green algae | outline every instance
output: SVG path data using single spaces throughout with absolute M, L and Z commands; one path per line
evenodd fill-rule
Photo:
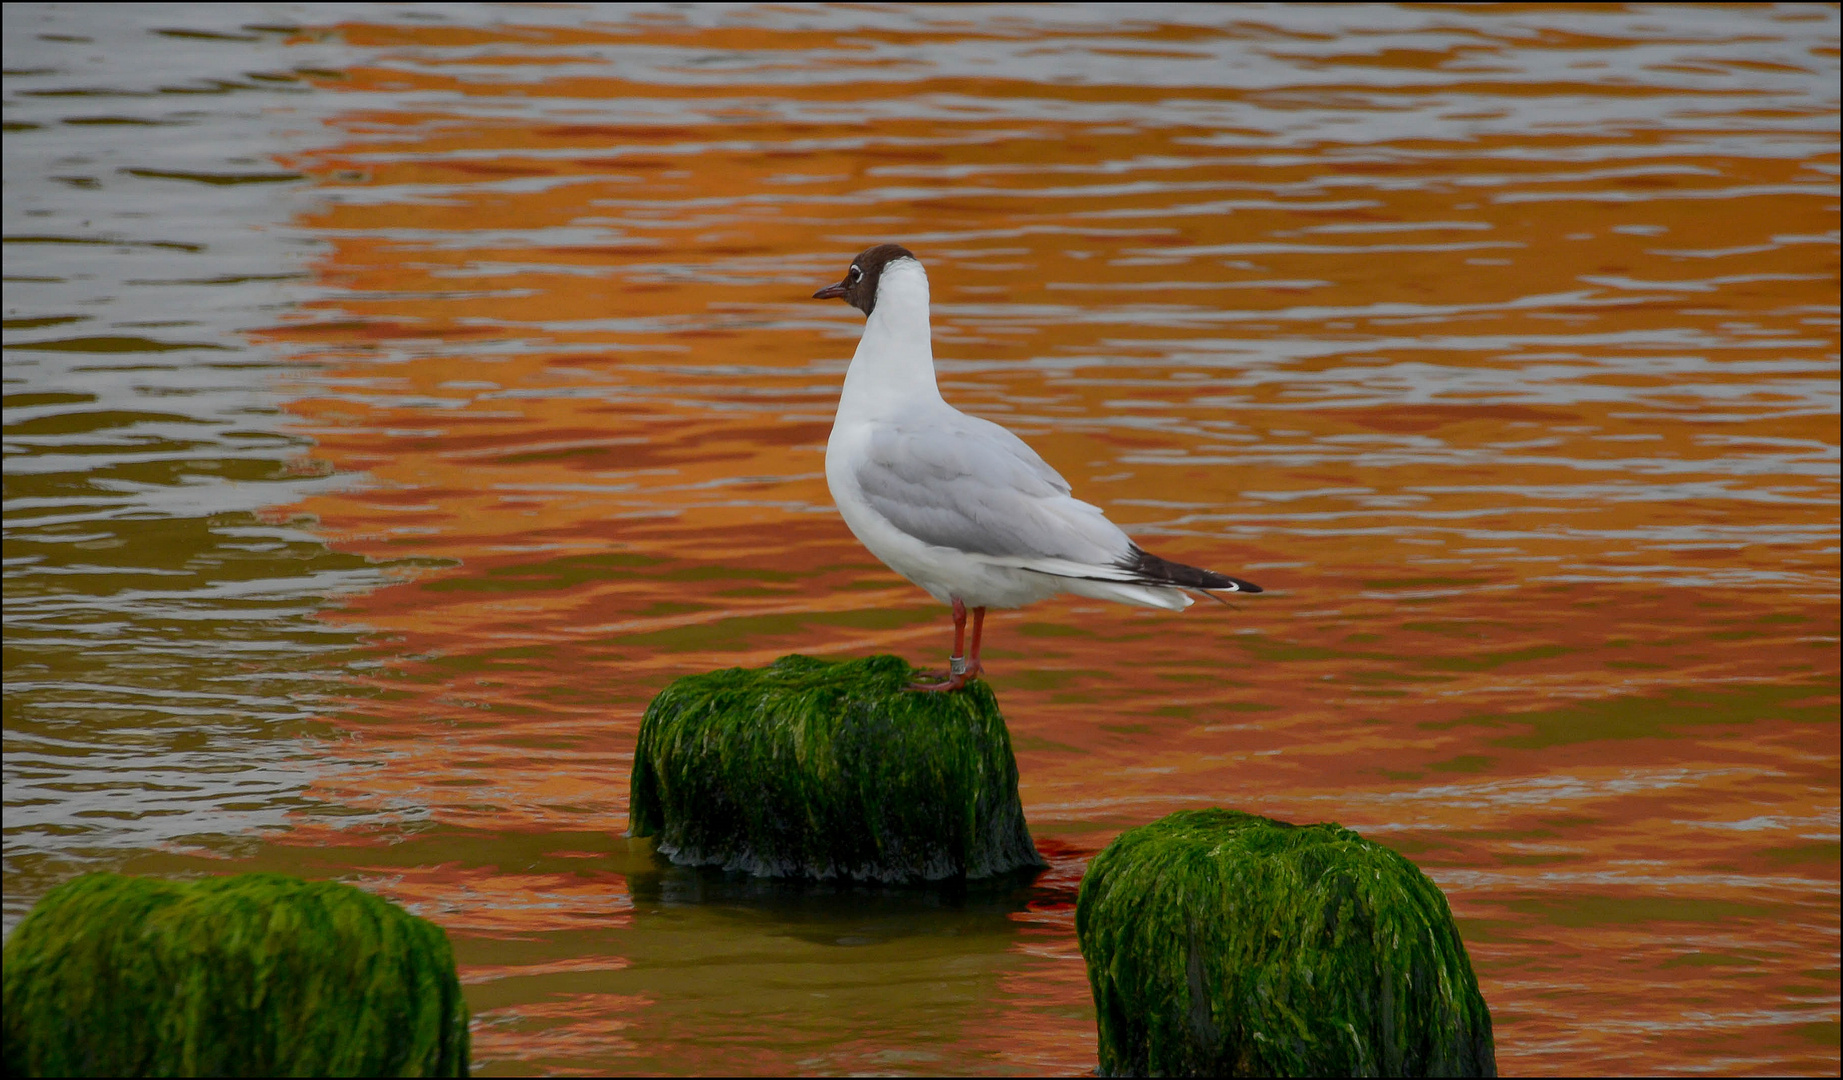
M 1490 1016 L 1443 894 L 1410 860 L 1335 824 L 1297 826 L 1235 811 L 1213 809 L 1180 812 L 1121 835 L 1093 861 L 1080 887 L 1075 923 L 1096 1006 L 1102 1075 L 1335 1076 L 1496 1076 Z
M 95 872 L 53 889 L 24 919 L 4 946 L 4 1072 L 10 1076 L 467 1076 L 469 1051 L 468 1018 L 447 936 L 440 928 L 356 887 L 265 873 L 179 882 Z
M 908 690 L 917 673 L 898 657 L 883 655 L 834 664 L 793 654 L 763 669 L 730 669 L 678 679 L 653 700 L 642 722 L 631 780 L 630 836 L 657 836 L 656 849 L 680 865 L 716 867 L 763 877 L 907 884 L 990 878 L 1044 865 L 1029 836 L 1017 791 L 1018 771 L 1005 724 L 991 689 L 981 681 L 949 694 Z

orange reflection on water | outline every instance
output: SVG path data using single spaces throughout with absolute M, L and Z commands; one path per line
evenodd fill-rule
M 502 975 L 517 959 L 469 960 L 469 941 L 611 928 L 595 946 L 658 959 L 589 967 L 650 987 L 689 971 L 670 920 L 710 918 L 730 972 L 750 972 L 770 915 L 648 905 L 621 894 L 630 855 L 534 875 L 506 865 L 444 866 L 378 883 L 455 931 L 484 1010 L 476 1050 L 492 1069 L 1086 1071 L 1094 1061 L 1092 1016 L 1066 905 L 1085 859 L 1121 829 L 1187 806 L 1226 804 L 1294 820 L 1339 820 L 1412 855 L 1450 895 L 1496 1018 L 1500 1067 L 1508 1072 L 1835 1070 L 1837 1058 L 1836 245 L 1834 103 L 1802 99 L 1757 70 L 1747 35 L 1646 39 L 1615 11 L 1584 36 L 1569 14 L 1450 12 L 1417 29 L 1317 33 L 1296 12 L 1217 27 L 779 27 L 770 13 L 711 27 L 637 16 L 616 28 L 340 26 L 364 60 L 326 88 L 353 96 L 343 145 L 299 162 L 329 197 L 300 227 L 325 243 L 323 300 L 268 333 L 312 365 L 291 408 L 326 460 L 363 478 L 300 507 L 341 550 L 430 561 L 413 579 L 354 600 L 339 618 L 376 631 L 380 666 L 339 726 L 317 794 L 342 813 L 301 819 L 293 843 L 348 842 L 354 814 L 493 835 L 620 834 L 639 712 L 673 676 L 800 653 L 936 660 L 947 645 L 945 612 L 869 558 L 830 509 L 820 460 L 857 313 L 804 299 L 871 241 L 902 240 L 929 266 L 941 384 L 950 401 L 1011 427 L 1152 550 L 1258 580 L 1270 594 L 1174 616 L 1067 599 L 993 616 L 986 659 L 1019 750 L 1025 810 L 1057 868 L 1020 910 L 978 925 L 963 961 L 886 942 L 860 974 L 870 987 L 963 967 L 972 998 L 893 998 L 874 1020 L 842 1007 L 789 1020 L 781 993 L 853 978 L 848 951 L 803 954 L 776 990 L 742 990 L 688 1043 L 679 999 Z M 1255 63 L 1262 85 L 1222 83 L 1221 57 Z M 1103 73 L 1069 85 L 1053 76 L 1073 57 Z M 1621 80 L 1591 73 L 1607 62 L 1641 65 Z M 1836 54 L 1785 46 L 1818 71 Z

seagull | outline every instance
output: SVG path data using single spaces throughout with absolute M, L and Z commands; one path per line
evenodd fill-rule
M 1245 580 L 1159 558 L 1141 549 L 1097 507 L 1072 497 L 1070 484 L 1021 439 L 998 424 L 962 412 L 944 401 L 937 386 L 931 345 L 929 284 L 921 261 L 899 244 L 885 243 L 866 249 L 852 262 L 842 281 L 814 292 L 814 299 L 841 298 L 868 316 L 863 335 L 848 368 L 826 452 L 826 481 L 849 530 L 878 560 L 952 609 L 955 631 L 947 678 L 911 684 L 917 690 L 957 691 L 982 672 L 979 656 L 986 608 L 1016 608 L 1062 593 L 1171 610 L 1188 608 L 1191 590 L 1218 599 L 1216 593 L 1260 593 L 1262 588 Z M 970 654 L 964 653 L 967 609 L 974 615 Z

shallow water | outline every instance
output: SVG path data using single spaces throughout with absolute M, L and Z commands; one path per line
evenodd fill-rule
M 1094 1066 L 1093 1019 L 1069 908 L 1084 862 L 1121 829 L 1199 804 L 1343 823 L 1412 855 L 1450 896 L 1492 1009 L 1505 1073 L 1835 1071 L 1838 1067 L 1838 18 L 1834 8 L 1380 8 L 1077 9 L 539 8 L 51 8 L 6 6 L 6 924 L 52 885 L 93 866 L 166 873 L 281 869 L 360 882 L 442 922 L 462 955 L 480 1072 L 1082 1072 Z M 799 653 L 940 659 L 946 614 L 863 552 L 830 508 L 819 456 L 860 317 L 805 298 L 871 241 L 900 239 L 929 265 L 942 389 L 954 404 L 1009 425 L 1151 550 L 1260 581 L 1268 594 L 1173 615 L 1065 599 L 992 617 L 986 660 L 1019 750 L 1025 811 L 1053 870 L 1032 887 L 947 899 L 746 889 L 667 871 L 621 834 L 639 711 L 675 675 Z

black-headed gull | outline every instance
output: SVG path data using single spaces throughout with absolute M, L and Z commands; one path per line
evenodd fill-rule
M 1259 593 L 1257 584 L 1166 560 L 1143 551 L 1096 507 L 1072 497 L 1070 484 L 1018 437 L 995 423 L 962 413 L 944 401 L 937 387 L 931 346 L 929 285 L 923 266 L 912 253 L 897 244 L 880 244 L 859 254 L 840 283 L 818 290 L 814 299 L 842 298 L 868 315 L 866 326 L 846 375 L 826 455 L 826 480 L 849 530 L 884 564 L 954 610 L 955 637 L 949 678 L 916 689 L 957 690 L 980 672 L 979 650 L 986 607 L 1015 608 L 1063 593 L 1179 611 L 1193 603 L 1186 591 Z M 967 608 L 974 612 L 970 656 L 963 652 Z

